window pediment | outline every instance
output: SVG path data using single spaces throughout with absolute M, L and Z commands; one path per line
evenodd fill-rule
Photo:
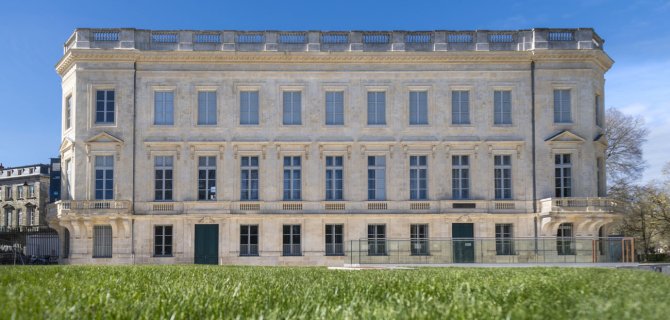
M 545 140 L 548 144 L 563 143 L 575 143 L 580 144 L 586 141 L 584 138 L 568 130 L 563 130 L 551 136 Z

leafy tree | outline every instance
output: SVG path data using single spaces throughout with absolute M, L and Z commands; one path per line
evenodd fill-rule
M 643 156 L 642 146 L 646 141 L 649 132 L 645 125 L 644 119 L 640 116 L 625 115 L 620 111 L 614 108 L 609 108 L 606 112 L 606 120 L 605 135 L 608 142 L 608 146 L 606 150 L 606 170 L 611 187 L 621 183 L 629 183 L 638 180 L 646 166 Z

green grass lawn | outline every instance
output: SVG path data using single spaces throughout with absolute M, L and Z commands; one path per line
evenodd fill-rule
M 360 318 L 495 319 L 507 318 L 516 319 L 670 319 L 670 277 L 650 272 L 626 270 L 567 268 L 428 268 L 413 270 L 334 271 L 323 268 L 192 266 L 116 266 L 112 267 L 66 266 L 42 266 L 38 267 L 0 267 L 0 319 L 29 318 L 83 319 L 88 318 L 161 318 L 190 319 L 213 318 L 298 318 L 307 319 Z

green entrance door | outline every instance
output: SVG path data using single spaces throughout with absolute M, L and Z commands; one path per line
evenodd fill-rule
M 474 229 L 472 223 L 452 223 L 453 253 L 454 257 L 452 262 L 456 263 L 474 263 L 475 261 Z
M 194 262 L 196 264 L 218 264 L 218 224 L 195 224 L 195 234 L 194 249 L 195 253 Z

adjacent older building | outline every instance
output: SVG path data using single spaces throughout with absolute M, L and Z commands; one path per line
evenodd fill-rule
M 62 260 L 68 263 L 158 263 L 327 264 L 382 262 L 426 263 L 479 262 L 624 261 L 629 251 L 604 240 L 614 232 L 619 217 L 616 204 L 604 197 L 604 75 L 613 63 L 603 50 L 603 40 L 591 29 L 540 29 L 509 31 L 327 32 L 156 31 L 132 29 L 77 29 L 67 42 L 57 69 L 62 78 L 62 198 L 50 213 L 50 225 L 59 231 L 69 250 Z
M 2 231 L 18 231 L 27 230 L 31 227 L 46 226 L 46 206 L 49 201 L 50 172 L 49 165 L 41 164 L 7 168 L 0 165 L 0 208 L 1 212 L 0 227 Z

